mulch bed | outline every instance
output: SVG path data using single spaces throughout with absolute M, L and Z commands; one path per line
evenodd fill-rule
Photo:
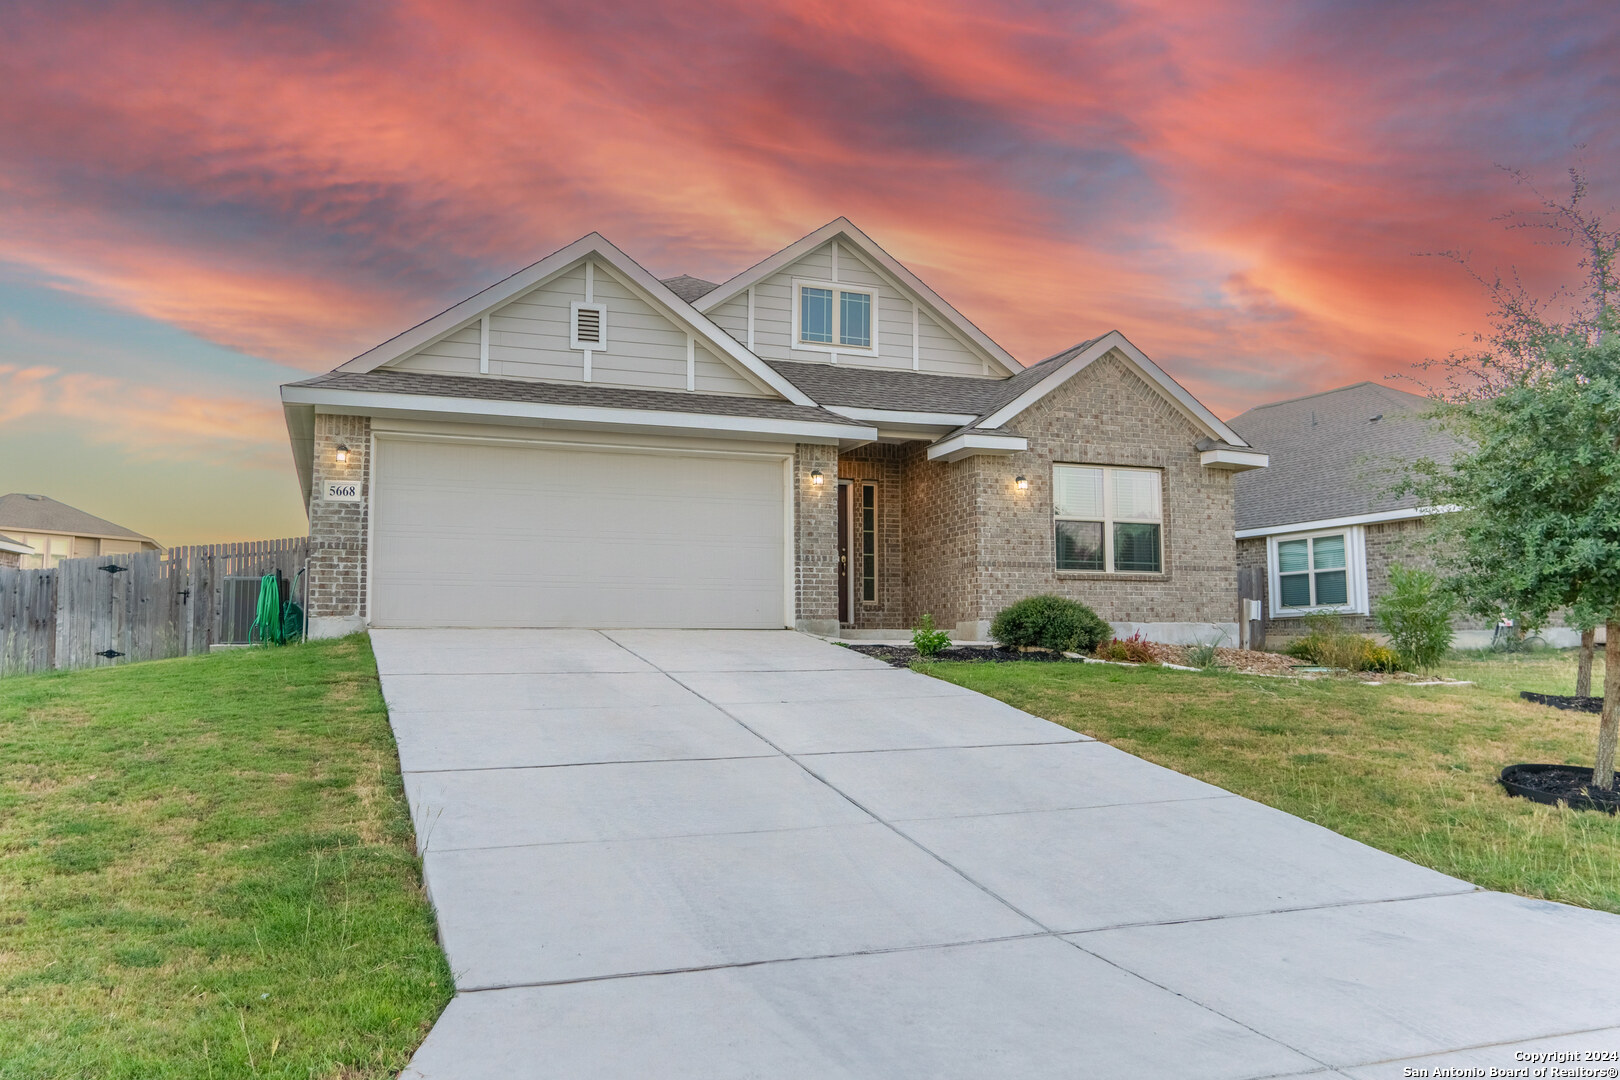
M 1520 695 L 1524 700 L 1565 710 L 1601 713 L 1603 700 L 1601 697 L 1583 697 L 1559 695 L 1551 695 L 1522 691 Z
M 1081 662 L 1058 653 L 1046 652 L 1028 652 L 985 646 L 970 646 L 954 645 L 948 647 L 935 658 L 939 660 L 974 662 L 998 662 L 1027 661 L 1073 663 Z M 920 657 L 916 648 L 909 645 L 865 644 L 848 643 L 847 647 L 854 651 L 879 659 L 896 667 L 905 668 Z
M 1565 804 L 1575 809 L 1594 809 L 1613 814 L 1620 810 L 1620 790 L 1603 791 L 1591 790 L 1593 768 L 1545 764 L 1517 764 L 1504 769 L 1498 780 L 1509 793 L 1545 804 Z

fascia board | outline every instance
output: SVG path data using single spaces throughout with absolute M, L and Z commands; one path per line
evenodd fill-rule
M 1236 447 L 1248 447 L 1247 442 L 1223 423 L 1200 402 L 1131 343 L 1116 329 L 1103 336 L 1025 391 L 1012 401 L 981 420 L 977 426 L 984 428 L 1000 427 L 1055 390 L 1112 349 L 1117 349 L 1166 394 L 1168 400 L 1209 436 Z
M 840 217 L 729 279 L 698 299 L 694 305 L 701 312 L 711 311 L 825 244 L 837 239 L 848 241 L 859 255 L 889 276 L 901 290 L 910 292 L 937 316 L 1012 375 L 1022 369 L 1022 365 L 959 311 L 846 218 Z
M 1264 452 L 1223 449 L 1214 449 L 1201 452 L 1201 466 L 1235 472 L 1269 467 L 1269 456 Z
M 19 542 L 16 543 L 0 540 L 0 551 L 8 551 L 20 554 L 34 554 L 34 549 L 30 546 Z
M 1238 539 L 1254 538 L 1359 525 L 1411 520 L 1456 510 L 1455 506 L 1413 508 L 1319 520 L 1289 523 L 1237 530 L 1234 536 Z
M 783 435 L 826 440 L 877 439 L 876 429 L 870 427 L 768 418 L 524 402 L 501 401 L 309 387 L 283 386 L 283 403 L 316 406 L 358 414 L 382 411 L 446 417 L 467 417 L 564 422 L 665 429 L 677 431 Z
M 971 422 L 976 418 L 976 414 L 960 414 L 906 411 L 840 406 L 822 406 L 828 411 L 853 419 L 880 424 L 944 427 L 953 430 Z
M 926 449 L 927 460 L 951 462 L 973 456 L 1003 456 L 1028 450 L 1028 439 L 1020 436 L 988 435 L 964 432 L 936 442 Z

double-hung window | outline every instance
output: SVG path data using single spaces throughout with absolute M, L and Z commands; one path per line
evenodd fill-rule
M 1366 576 L 1363 534 L 1357 526 L 1302 535 L 1276 536 L 1269 539 L 1269 567 L 1271 575 L 1273 618 L 1326 610 L 1347 613 L 1366 613 Z
M 1053 465 L 1056 568 L 1061 571 L 1084 571 L 1122 573 L 1161 573 L 1163 568 L 1162 507 L 1162 479 L 1160 470 L 1101 466 Z
M 874 353 L 876 338 L 876 295 L 872 290 L 833 283 L 795 281 L 795 347 L 820 351 Z

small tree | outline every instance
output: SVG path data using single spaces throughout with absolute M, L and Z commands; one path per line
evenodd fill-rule
M 1431 669 L 1445 654 L 1454 639 L 1452 622 L 1457 606 L 1456 598 L 1445 590 L 1439 576 L 1431 571 L 1395 565 L 1390 568 L 1390 589 L 1377 605 L 1376 618 L 1380 627 L 1389 638 L 1391 647 L 1411 671 Z
M 1542 209 L 1534 219 L 1517 218 L 1512 224 L 1548 227 L 1580 254 L 1585 290 L 1544 303 L 1533 298 L 1518 284 L 1477 277 L 1494 301 L 1493 330 L 1476 338 L 1479 349 L 1435 362 L 1447 375 L 1433 416 L 1472 446 L 1445 466 L 1420 462 L 1414 485 L 1430 504 L 1456 510 L 1435 517 L 1438 553 L 1450 570 L 1450 584 L 1476 614 L 1493 616 L 1504 610 L 1530 627 L 1543 626 L 1555 610 L 1570 609 L 1576 626 L 1607 625 L 1605 683 L 1593 782 L 1594 788 L 1613 790 L 1620 698 L 1620 335 L 1614 306 L 1620 235 L 1581 207 L 1587 189 L 1579 173 L 1572 170 L 1572 195 L 1564 204 L 1541 197 Z

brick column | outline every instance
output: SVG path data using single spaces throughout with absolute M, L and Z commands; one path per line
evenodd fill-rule
M 836 503 L 837 497 L 837 450 L 835 446 L 812 444 L 796 444 L 794 459 L 794 537 L 796 614 L 795 627 L 806 632 L 835 636 L 838 632 Z M 811 472 L 821 470 L 823 482 L 818 486 L 812 483 Z
M 316 414 L 310 502 L 309 632 L 311 638 L 334 637 L 364 629 L 366 622 L 368 507 L 370 472 L 370 419 L 363 417 Z M 323 498 L 327 481 L 357 482 L 360 502 L 347 502 Z M 336 452 L 340 443 L 348 448 L 347 463 L 337 463 Z

